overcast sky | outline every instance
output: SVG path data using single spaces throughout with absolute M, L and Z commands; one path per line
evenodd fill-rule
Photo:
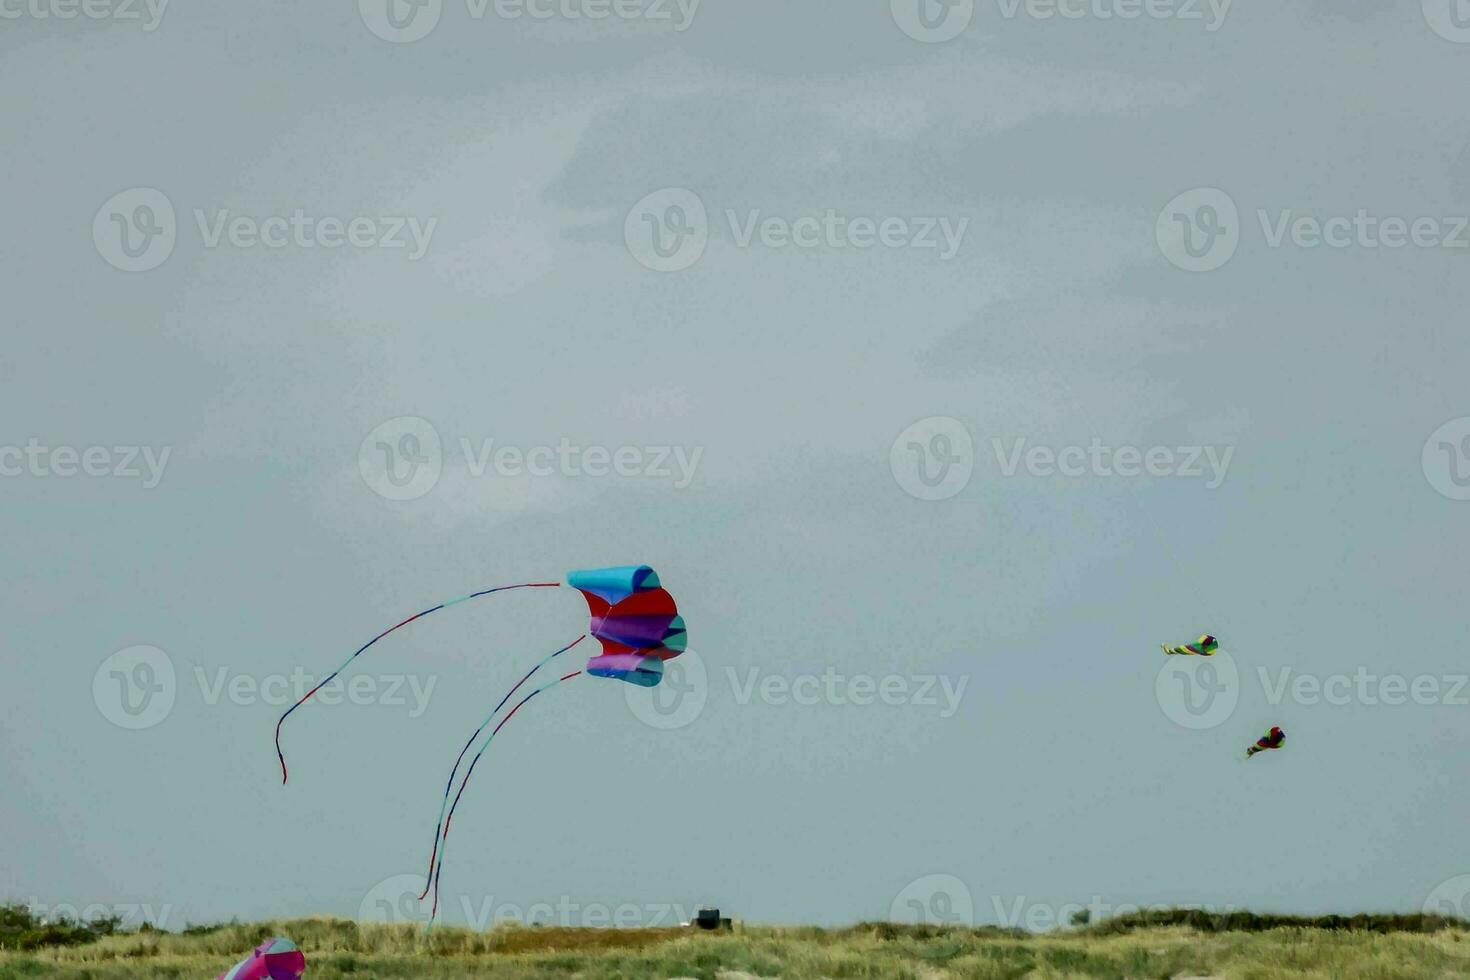
M 369 0 L 331 3 L 0 0 L 0 138 L 5 142 L 0 239 L 0 608 L 1 896 L 52 908 L 100 903 L 137 923 L 316 914 L 411 918 L 448 769 L 465 738 L 528 667 L 587 628 L 585 606 L 569 589 L 511 593 L 457 606 L 396 633 L 357 660 L 339 703 L 308 703 L 284 727 L 291 782 L 282 787 L 271 734 L 283 707 L 384 627 L 465 592 L 608 564 L 653 564 L 689 622 L 692 649 L 653 696 L 584 676 L 538 698 L 496 739 L 457 815 L 444 875 L 444 919 L 662 923 L 707 902 L 754 921 L 834 923 L 883 918 L 1046 925 L 1070 904 L 1194 903 L 1285 912 L 1470 908 L 1470 692 L 1463 638 L 1470 495 L 1470 110 L 1470 10 L 1463 0 L 1150 0 L 892 0 Z M 1159 650 L 1208 631 L 1221 638 L 1216 660 L 1180 663 Z M 1245 761 L 1245 748 L 1273 723 L 1289 732 L 1285 750 Z

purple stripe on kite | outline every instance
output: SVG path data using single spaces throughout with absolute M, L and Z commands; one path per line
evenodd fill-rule
M 668 633 L 675 614 L 653 615 L 617 615 L 592 619 L 592 631 L 595 637 L 610 639 L 628 646 L 645 647 L 661 644 Z
M 661 682 L 664 670 L 663 661 L 656 657 L 648 657 L 641 654 L 614 654 L 592 658 L 586 666 L 587 672 L 594 676 L 619 680 L 645 687 L 657 686 Z
M 661 669 L 661 661 L 657 658 L 638 654 L 618 654 L 599 656 L 588 660 L 588 672 L 609 671 L 620 671 L 625 672 L 643 669 L 646 665 L 649 669 L 656 670 Z

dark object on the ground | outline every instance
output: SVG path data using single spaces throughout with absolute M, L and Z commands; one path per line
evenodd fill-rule
M 698 928 L 706 930 L 714 930 L 731 931 L 732 923 L 730 918 L 722 918 L 718 908 L 703 907 L 698 910 L 693 924 Z

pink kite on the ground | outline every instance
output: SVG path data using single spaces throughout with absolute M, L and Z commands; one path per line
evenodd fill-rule
M 256 948 L 253 954 L 215 980 L 300 980 L 306 968 L 305 957 L 294 943 L 284 938 L 272 938 Z

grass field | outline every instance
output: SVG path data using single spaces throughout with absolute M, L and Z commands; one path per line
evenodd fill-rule
M 874 924 L 841 929 L 738 927 L 734 933 L 701 933 L 680 929 L 620 930 L 504 927 L 481 933 L 445 928 L 427 934 L 411 926 L 361 925 L 332 919 L 222 926 L 191 935 L 152 933 L 113 935 L 83 944 L 0 953 L 0 980 L 159 980 L 165 978 L 212 980 L 268 935 L 293 937 L 308 954 L 308 980 L 396 978 L 552 978 L 590 980 L 803 978 L 913 978 L 1160 978 L 1217 977 L 1247 980 L 1300 977 L 1346 980 L 1470 977 L 1470 926 L 1405 932 L 1284 925 L 1254 931 L 1200 930 L 1184 925 L 1097 928 L 1044 936 L 1017 935 L 998 930 L 954 930 Z

